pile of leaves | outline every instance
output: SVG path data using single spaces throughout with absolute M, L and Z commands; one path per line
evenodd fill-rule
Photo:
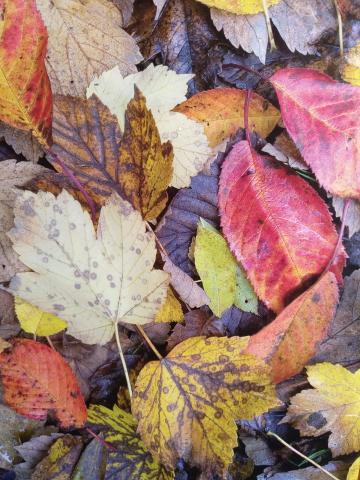
M 356 2 L 316 0 L 202 0 L 149 1 L 113 0 L 4 0 L 1 6 L 0 55 L 0 284 L 0 479 L 36 479 L 256 479 L 358 479 L 360 472 L 360 324 L 360 274 L 356 240 L 360 225 L 360 49 L 350 34 L 356 32 L 360 10 Z M 267 54 L 268 42 L 279 49 Z

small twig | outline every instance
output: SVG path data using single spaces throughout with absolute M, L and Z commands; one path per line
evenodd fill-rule
M 146 221 L 146 225 L 149 231 L 154 235 L 155 241 L 162 253 L 168 257 L 169 256 L 165 248 L 161 243 L 154 231 L 152 227 L 148 221 Z
M 334 249 L 332 256 L 322 274 L 322 276 L 326 274 L 330 269 L 334 262 L 337 256 L 339 248 L 341 246 L 345 228 L 346 224 L 345 223 L 348 210 L 350 203 L 351 198 L 346 198 L 344 204 L 341 219 L 341 225 L 340 230 L 338 236 L 337 242 Z
M 247 71 L 247 72 L 255 75 L 265 82 L 270 82 L 269 78 L 263 75 L 259 72 L 255 70 L 250 67 L 244 66 L 246 65 L 231 63 L 227 63 L 224 67 L 224 68 L 233 67 L 231 68 L 236 68 Z
M 343 33 L 343 25 L 341 12 L 337 2 L 337 0 L 334 0 L 334 4 L 336 9 L 337 15 L 338 24 L 339 36 L 339 42 L 340 52 L 341 58 L 344 54 L 344 50 Z
M 139 333 L 146 343 L 154 353 L 159 360 L 161 361 L 163 358 L 144 330 L 141 325 L 136 325 L 136 328 Z
M 123 368 L 129 393 L 130 397 L 132 397 L 133 391 L 132 393 L 132 388 L 130 379 L 125 359 L 121 345 L 119 334 L 118 326 L 116 323 L 115 328 L 115 333 L 116 341 L 120 358 Z
M 266 434 L 275 438 L 281 443 L 289 449 L 307 461 L 327 475 L 334 480 L 340 480 L 316 462 L 299 451 L 293 447 L 280 437 L 276 434 L 270 431 Z
M 47 341 L 50 347 L 55 351 L 56 351 L 56 350 L 49 336 L 46 336 Z
M 251 141 L 249 125 L 249 112 L 251 97 L 252 91 L 250 90 L 246 90 L 246 94 L 244 106 L 244 124 L 246 136 L 246 138 L 248 142 L 250 147 L 252 146 Z
M 108 449 L 113 451 L 117 451 L 117 449 L 112 445 L 107 442 L 102 438 L 94 432 L 88 427 L 86 427 L 86 431 L 91 435 L 103 445 Z
M 270 50 L 272 50 L 276 49 L 272 28 L 270 18 L 267 2 L 267 0 L 262 0 L 262 4 L 264 12 L 268 34 L 270 45 Z

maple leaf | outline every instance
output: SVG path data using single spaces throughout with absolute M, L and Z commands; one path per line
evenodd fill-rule
M 161 141 L 165 142 L 170 140 L 174 151 L 173 175 L 171 185 L 177 188 L 187 187 L 190 183 L 190 178 L 201 171 L 211 152 L 204 131 L 203 125 L 191 120 L 184 115 L 170 110 L 186 98 L 187 84 L 192 75 L 179 75 L 169 70 L 164 66 L 150 66 L 143 71 L 123 78 L 119 70 L 115 68 L 102 74 L 99 78 L 93 80 L 87 91 L 87 97 L 95 93 L 117 118 L 123 131 L 125 123 L 125 108 L 132 96 L 135 84 L 145 96 L 148 107 L 151 111 L 160 135 Z
M 15 309 L 17 317 L 23 330 L 28 333 L 31 333 L 38 336 L 49 336 L 57 333 L 67 328 L 67 322 L 53 315 L 42 311 L 36 307 L 16 297 L 15 302 Z
M 132 411 L 139 423 L 138 429 L 145 444 L 154 455 L 158 456 L 165 466 L 173 467 L 180 457 L 191 464 L 202 468 L 204 474 L 224 473 L 233 456 L 233 449 L 237 443 L 236 427 L 235 420 L 241 418 L 251 418 L 278 404 L 274 388 L 269 379 L 269 371 L 265 364 L 254 356 L 239 353 L 246 347 L 248 338 L 215 338 L 193 337 L 176 346 L 167 357 L 159 361 L 147 363 L 138 376 L 132 403 Z
M 260 0 L 237 0 L 233 1 L 229 0 L 199 0 L 204 4 L 211 7 L 215 7 L 222 10 L 231 12 L 240 15 L 251 14 L 255 14 L 259 12 L 263 12 L 263 2 Z M 280 0 L 265 0 L 268 6 L 274 5 L 280 2 Z
M 40 192 L 36 194 L 26 191 L 18 197 L 15 209 L 15 227 L 10 234 L 14 249 L 20 256 L 21 261 L 31 268 L 33 272 L 18 274 L 11 281 L 10 290 L 16 295 L 45 311 L 53 314 L 68 322 L 68 332 L 85 343 L 95 343 L 104 344 L 112 339 L 118 321 L 143 324 L 153 320 L 167 293 L 168 275 L 160 270 L 152 270 L 156 254 L 154 235 L 146 230 L 146 226 L 140 215 L 125 201 L 115 194 L 108 201 L 101 211 L 96 235 L 88 213 L 82 210 L 81 205 L 64 190 L 57 198 L 50 193 Z
M 360 192 L 359 140 L 360 122 L 359 107 L 360 89 L 351 85 L 340 83 L 320 72 L 313 69 L 287 68 L 279 71 L 272 76 L 271 81 L 277 93 L 279 99 L 283 120 L 290 135 L 299 149 L 305 161 L 311 168 L 322 186 L 331 193 L 343 197 L 359 198 Z
M 27 417 L 40 420 L 47 418 L 48 413 L 53 413 L 59 421 L 61 426 L 65 428 L 73 426 L 82 427 L 86 420 L 86 406 L 76 379 L 71 369 L 59 354 L 46 345 L 28 339 L 15 339 L 11 341 L 12 349 L 0 353 L 0 374 L 4 391 L 4 401 L 18 413 Z
M 244 128 L 244 115 L 243 115 L 246 93 L 244 89 L 226 88 L 217 88 L 198 93 L 176 107 L 175 111 L 185 114 L 189 118 L 197 121 L 203 123 L 210 147 L 214 147 L 233 135 L 240 128 Z M 255 93 L 252 96 L 249 107 L 249 121 L 252 127 L 261 137 L 266 138 L 275 127 L 280 118 L 280 113 L 272 104 L 260 96 Z
M 232 250 L 241 264 L 245 269 L 257 295 L 275 312 L 280 312 L 284 307 L 289 297 L 307 281 L 323 271 L 332 256 L 337 240 L 337 235 L 326 205 L 312 187 L 298 176 L 269 157 L 260 155 L 253 150 L 245 140 L 236 144 L 224 162 L 220 179 L 219 200 L 222 228 Z M 344 253 L 342 249 L 334 268 L 340 279 L 344 260 Z M 246 205 L 243 200 L 245 195 Z
M 121 12 L 112 3 L 101 0 L 86 0 L 79 2 L 72 0 L 37 0 L 37 5 L 49 33 L 49 42 L 47 56 L 47 66 L 54 93 L 84 95 L 86 87 L 93 78 L 107 68 L 113 68 L 116 64 L 124 75 L 136 71 L 135 65 L 143 59 L 133 38 L 120 28 L 122 24 Z
M 164 303 L 160 308 L 157 313 L 154 321 L 160 323 L 165 322 L 181 322 L 183 318 L 183 313 L 182 308 L 180 303 L 175 296 L 171 287 L 169 287 L 166 299 Z
M 351 83 L 353 85 L 360 86 L 360 42 L 350 48 L 346 55 L 344 64 L 341 70 L 341 75 L 343 79 L 347 82 Z
M 308 381 L 315 388 L 303 391 L 291 398 L 291 402 L 287 414 L 281 423 L 290 422 L 305 436 L 318 436 L 331 431 L 328 443 L 334 457 L 360 450 L 360 370 L 352 373 L 339 364 L 334 365 L 330 363 L 321 363 L 307 367 Z
M 328 272 L 312 287 L 305 292 L 284 309 L 276 319 L 250 338 L 246 352 L 263 358 L 272 367 L 272 378 L 275 384 L 285 380 L 300 372 L 316 352 L 316 346 L 326 335 L 330 323 L 334 316 L 338 299 L 338 289 L 334 273 Z
M 353 463 L 350 468 L 348 472 L 347 479 L 345 480 L 357 480 L 359 479 L 360 471 L 360 457 L 358 457 Z
M 40 143 L 45 146 L 51 142 L 52 98 L 50 83 L 45 67 L 44 61 L 46 52 L 47 38 L 47 33 L 38 11 L 34 0 L 4 0 L 1 5 L 0 63 L 1 78 L 0 83 L 0 98 L 1 102 L 0 119 L 14 127 L 31 132 Z
M 109 449 L 106 469 L 105 478 L 116 478 L 119 480 L 127 480 L 131 478 L 155 480 L 169 480 L 174 478 L 173 473 L 167 472 L 147 450 L 141 439 L 137 433 L 137 425 L 132 415 L 126 412 L 115 405 L 112 410 L 99 405 L 90 405 L 88 412 L 88 422 L 94 427 L 100 427 L 102 433 L 105 441 L 117 449 L 114 451 Z

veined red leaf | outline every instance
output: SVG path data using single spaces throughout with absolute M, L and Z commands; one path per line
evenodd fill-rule
M 338 82 L 318 71 L 301 68 L 287 68 L 279 71 L 271 77 L 271 81 L 276 90 L 280 103 L 283 121 L 289 133 L 302 154 L 303 158 L 313 171 L 322 186 L 333 194 L 344 197 L 360 198 L 360 88 L 352 85 Z
M 250 338 L 246 352 L 263 358 L 272 368 L 272 378 L 275 384 L 285 380 L 300 372 L 316 352 L 316 346 L 326 335 L 330 323 L 334 316 L 338 299 L 338 289 L 335 277 L 332 272 L 328 272 L 314 285 L 296 299 L 279 314 L 276 319 Z
M 275 312 L 280 312 L 296 293 L 300 293 L 323 271 L 333 254 L 337 240 L 337 236 L 327 206 L 311 186 L 292 171 L 276 162 L 269 157 L 257 154 L 245 140 L 236 144 L 225 160 L 220 177 L 219 202 L 222 228 L 232 250 L 245 270 L 259 297 Z M 342 249 L 338 257 L 334 269 L 340 279 L 345 257 Z
M 51 141 L 52 103 L 52 94 L 49 80 L 44 63 L 47 44 L 47 32 L 36 6 L 35 0 L 0 0 L 1 19 L 0 26 L 1 31 L 0 44 L 0 119 L 12 126 L 24 130 L 31 131 L 41 144 L 45 145 Z
M 50 412 L 54 414 L 63 428 L 83 426 L 87 417 L 86 406 L 74 373 L 62 357 L 48 346 L 32 340 L 24 339 L 16 339 L 11 342 L 12 348 L 0 353 L 0 376 L 4 390 L 4 401 L 18 413 L 27 417 L 40 420 L 45 419 Z

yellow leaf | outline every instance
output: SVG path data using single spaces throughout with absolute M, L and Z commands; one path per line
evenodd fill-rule
M 19 298 L 15 298 L 15 311 L 22 328 L 25 332 L 40 336 L 48 336 L 53 335 L 67 328 L 67 322 L 59 318 L 52 314 L 44 312 L 35 306 L 23 301 Z
M 68 333 L 88 344 L 104 344 L 111 340 L 118 322 L 144 324 L 154 320 L 157 312 L 166 297 L 168 285 L 168 276 L 164 271 L 152 270 L 156 255 L 155 239 L 152 232 L 146 232 L 146 225 L 139 213 L 117 195 L 113 194 L 101 210 L 96 236 L 89 214 L 64 189 L 57 198 L 49 192 L 34 193 L 25 191 L 18 195 L 15 207 L 15 226 L 9 234 L 15 251 L 19 254 L 21 261 L 34 271 L 16 275 L 10 282 L 10 291 L 44 311 L 51 313 L 68 322 Z
M 53 91 L 57 93 L 81 96 L 85 94 L 86 87 L 93 78 L 107 68 L 113 68 L 116 64 L 124 75 L 136 71 L 135 64 L 141 61 L 142 57 L 134 39 L 122 29 L 122 17 L 120 11 L 110 2 L 102 0 L 43 0 L 37 0 L 37 6 L 40 11 L 49 34 L 47 57 L 47 65 Z
M 346 56 L 344 65 L 341 73 L 343 80 L 350 83 L 354 85 L 360 86 L 360 42 L 354 46 L 350 49 Z
M 230 12 L 235 14 L 242 15 L 252 15 L 263 11 L 263 0 L 198 0 L 210 7 L 214 7 L 218 9 Z M 275 5 L 281 1 L 279 0 L 265 0 L 268 7 Z
M 170 480 L 174 478 L 173 474 L 165 470 L 156 459 L 151 456 L 136 431 L 136 423 L 132 415 L 114 405 L 113 410 L 107 408 L 99 405 L 90 405 L 88 412 L 88 422 L 93 426 L 99 427 L 103 433 L 104 440 L 117 449 L 115 451 L 108 449 L 108 459 L 106 465 L 106 470 L 105 477 L 120 480 L 127 480 L 131 479 L 144 480 Z
M 10 343 L 9 343 L 5 340 L 0 337 L 0 353 L 11 346 Z
M 237 444 L 236 419 L 252 418 L 279 404 L 269 377 L 270 371 L 263 361 L 254 356 L 240 353 L 247 346 L 248 338 L 226 337 L 217 338 L 193 337 L 177 345 L 165 359 L 148 363 L 141 371 L 138 377 L 133 398 L 132 411 L 139 423 L 138 429 L 145 444 L 154 455 L 159 457 L 166 467 L 174 467 L 179 457 L 203 469 L 204 475 L 223 474 L 233 458 L 233 449 Z
M 360 450 L 360 370 L 352 373 L 339 364 L 321 363 L 307 367 L 308 381 L 315 388 L 305 390 L 293 397 L 287 414 L 282 422 L 290 422 L 300 430 L 301 435 L 308 436 L 318 436 L 331 431 L 328 443 L 334 457 Z
M 183 313 L 182 308 L 180 303 L 175 296 L 171 287 L 169 287 L 167 296 L 165 302 L 158 311 L 156 316 L 155 321 L 159 323 L 166 322 L 181 322 L 184 316 Z
M 348 471 L 347 480 L 359 480 L 360 472 L 360 457 L 358 457 L 353 463 Z
M 165 207 L 167 202 L 167 195 L 166 190 L 172 178 L 173 166 L 173 155 L 171 143 L 167 142 L 162 145 L 152 113 L 146 106 L 146 99 L 135 85 L 135 93 L 134 97 L 127 106 L 125 117 L 125 129 L 119 152 L 119 181 L 125 196 L 137 210 L 141 211 L 144 219 L 149 220 L 156 219 Z

